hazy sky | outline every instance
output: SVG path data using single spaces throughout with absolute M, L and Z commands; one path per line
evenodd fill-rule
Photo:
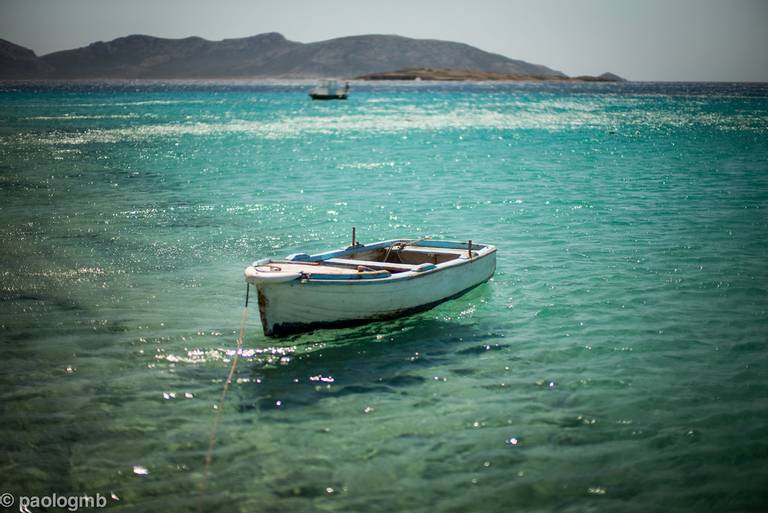
M 550 66 L 569 75 L 594 74 L 610 71 L 634 80 L 768 81 L 768 0 L 476 0 L 468 1 L 436 0 L 12 0 L 0 0 L 0 37 L 34 50 L 38 55 L 136 33 L 175 38 L 197 35 L 212 40 L 247 36 L 276 30 L 293 41 L 310 42 L 348 35 L 378 33 L 459 41 L 510 57 Z

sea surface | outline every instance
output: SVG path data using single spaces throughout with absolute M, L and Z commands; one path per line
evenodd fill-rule
M 517 84 L 353 83 L 348 102 L 310 102 L 307 83 L 252 82 L 114 82 L 110 83 L 0 84 L 0 492 L 21 496 L 106 495 L 109 510 L 137 512 L 241 511 L 246 512 L 768 512 L 768 84 Z M 218 401 L 233 357 L 245 298 L 244 268 L 255 259 L 338 248 L 349 244 L 353 225 L 361 241 L 428 236 L 496 244 L 499 265 L 493 280 L 426 313 L 351 329 L 325 330 L 281 340 L 264 338 L 253 304 L 249 309 L 242 354 L 222 409 L 216 447 L 206 476 L 205 461 Z

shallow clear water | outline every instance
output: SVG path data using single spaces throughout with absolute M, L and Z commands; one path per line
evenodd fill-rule
M 0 91 L 0 490 L 22 495 L 115 493 L 111 507 L 134 511 L 195 511 L 214 411 L 233 353 L 245 292 L 242 269 L 256 258 L 332 249 L 348 244 L 352 225 L 362 241 L 425 235 L 497 244 L 499 266 L 492 282 L 424 314 L 353 329 L 319 331 L 279 342 L 263 337 L 256 312 L 249 312 L 244 352 L 226 402 L 203 508 L 207 511 L 761 511 L 768 505 L 768 149 L 768 86 L 731 84 L 541 84 L 355 85 L 347 102 L 310 102 L 306 84 L 114 84 L 57 87 L 5 85 Z

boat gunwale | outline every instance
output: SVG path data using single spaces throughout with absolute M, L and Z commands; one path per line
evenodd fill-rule
M 347 275 L 350 277 L 336 279 L 324 277 L 320 278 L 304 277 L 282 283 L 279 285 L 330 285 L 334 284 L 353 285 L 380 285 L 394 282 L 412 280 L 432 274 L 453 269 L 468 264 L 480 261 L 495 253 L 497 249 L 495 246 L 487 244 L 479 244 L 472 242 L 472 250 L 478 249 L 471 258 L 459 254 L 456 258 L 440 263 L 429 269 L 405 271 L 378 278 L 356 279 L 354 274 Z M 440 248 L 462 250 L 463 246 L 468 248 L 469 242 L 441 240 L 415 241 L 408 239 L 393 239 L 373 243 L 366 245 L 358 245 L 313 255 L 299 254 L 293 254 L 281 260 L 299 263 L 320 263 L 324 261 L 357 252 L 382 249 L 398 242 L 407 242 L 410 246 L 432 247 L 428 244 L 438 244 L 434 248 Z M 276 261 L 272 259 L 265 259 L 254 262 L 254 266 Z M 360 261 L 360 265 L 365 265 L 365 261 Z M 308 257 L 301 261 L 299 257 Z
M 288 255 L 284 260 L 315 262 L 343 256 L 343 255 L 360 251 L 382 249 L 397 243 L 408 243 L 409 246 L 418 246 L 426 248 L 432 247 L 437 248 L 463 250 L 468 250 L 469 241 L 435 240 L 430 239 L 424 240 L 420 240 L 397 238 L 366 244 L 357 244 L 359 245 L 324 252 L 313 255 L 308 255 L 301 253 Z M 496 249 L 494 245 L 472 242 L 472 250 L 478 249 L 478 254 L 483 252 L 488 248 Z M 307 260 L 299 260 L 299 257 L 307 256 Z

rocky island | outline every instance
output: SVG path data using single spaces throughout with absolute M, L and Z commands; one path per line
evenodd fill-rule
M 367 80 L 516 80 L 615 80 L 604 76 L 568 78 L 564 73 L 545 66 L 492 53 L 458 42 L 375 34 L 336 38 L 324 41 L 305 43 L 288 40 L 281 34 L 274 32 L 242 38 L 212 41 L 197 37 L 172 39 L 141 35 L 133 35 L 106 42 L 94 42 L 84 47 L 37 56 L 33 51 L 0 39 L 0 78 L 5 79 L 273 79 L 361 78 Z
M 418 80 L 441 81 L 551 81 L 574 82 L 622 82 L 626 80 L 612 73 L 605 73 L 599 76 L 584 76 L 570 77 L 563 75 L 550 75 L 515 73 L 502 73 L 468 69 L 443 69 L 421 68 L 408 68 L 399 70 L 367 74 L 355 78 L 359 80 Z

